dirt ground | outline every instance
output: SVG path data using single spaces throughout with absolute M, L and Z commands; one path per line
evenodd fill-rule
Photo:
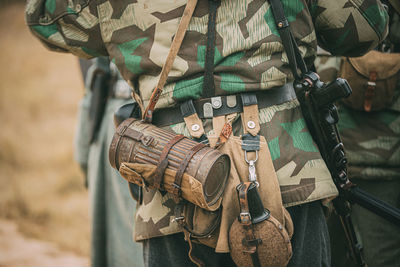
M 71 55 L 49 52 L 31 35 L 24 22 L 24 2 L 5 5 L 0 1 L 0 159 L 0 266 L 88 266 L 89 243 L 88 193 L 83 184 L 83 176 L 78 166 L 73 159 L 73 138 L 79 101 L 83 94 L 83 85 L 77 59 Z
M 89 266 L 89 262 L 87 258 L 78 256 L 75 254 L 61 250 L 52 243 L 26 237 L 19 232 L 15 223 L 8 221 L 0 220 L 0 266 L 21 267 L 29 266 L 52 267 L 56 266 L 61 267 L 82 267 Z

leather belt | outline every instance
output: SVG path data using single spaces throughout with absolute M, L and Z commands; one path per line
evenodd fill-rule
M 198 115 L 201 119 L 205 119 L 228 114 L 235 113 L 241 113 L 243 110 L 243 105 L 241 99 L 240 94 L 236 94 L 238 95 L 222 96 L 200 99 L 192 101 Z M 261 91 L 255 92 L 259 109 L 270 107 L 270 106 L 282 104 L 291 100 L 296 99 L 296 95 L 293 87 L 293 83 L 288 83 L 283 86 Z M 154 113 L 152 123 L 153 124 L 160 127 L 166 126 L 183 122 L 183 117 L 179 106 L 169 108 L 157 109 Z

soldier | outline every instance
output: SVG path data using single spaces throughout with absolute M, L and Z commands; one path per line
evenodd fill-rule
M 99 267 L 126 266 L 143 267 L 142 246 L 132 240 L 132 230 L 134 226 L 133 216 L 134 216 L 136 202 L 131 198 L 127 184 L 120 176 L 118 172 L 109 165 L 107 152 L 115 128 L 112 117 L 115 110 L 120 106 L 129 102 L 131 98 L 129 85 L 121 78 L 115 66 L 106 58 L 98 58 L 94 60 L 80 60 L 86 91 L 80 105 L 75 145 L 75 157 L 85 174 L 90 197 L 91 241 L 91 258 L 92 266 Z
M 177 57 L 174 61 L 163 92 L 158 95 L 157 109 L 154 115 L 158 122 L 173 121 L 169 127 L 174 132 L 196 137 L 196 131 L 203 131 L 210 137 L 216 134 L 216 122 L 222 115 L 232 126 L 234 136 L 255 129 L 267 142 L 274 168 L 271 173 L 279 180 L 283 203 L 288 209 L 294 224 L 294 235 L 292 239 L 293 256 L 288 266 L 328 266 L 330 262 L 329 238 L 320 200 L 336 197 L 337 192 L 324 162 L 308 131 L 297 100 L 292 96 L 295 65 L 288 65 L 288 55 L 283 46 L 279 31 L 289 24 L 305 63 L 311 64 L 315 59 L 317 40 L 326 49 L 336 54 L 356 56 L 364 54 L 384 38 L 386 33 L 387 15 L 380 2 L 376 0 L 354 2 L 321 0 L 315 1 L 282 1 L 287 20 L 275 22 L 277 14 L 273 14 L 269 1 L 210 0 L 198 2 Z M 71 52 L 81 57 L 108 56 L 115 62 L 123 77 L 132 84 L 138 101 L 142 103 L 142 107 L 149 107 L 149 101 L 156 86 L 184 9 L 186 18 L 190 13 L 189 6 L 197 2 L 190 0 L 185 8 L 186 1 L 60 1 L 30 0 L 26 8 L 27 22 L 34 34 L 51 49 Z M 183 240 L 182 228 L 174 215 L 175 203 L 171 194 L 147 188 L 143 191 L 143 200 L 136 213 L 135 230 L 135 241 L 143 241 L 145 266 L 192 266 L 187 253 L 191 246 Z M 194 255 L 208 266 L 228 266 L 234 263 L 230 260 L 226 229 L 221 226 L 217 243 L 211 248 L 197 243 Z M 182 117 L 173 118 L 162 110 L 167 108 L 171 112 L 179 112 L 179 104 L 191 98 L 196 108 L 194 115 L 205 119 L 188 127 Z M 239 115 L 228 116 L 237 112 L 237 106 L 258 105 L 255 122 Z M 245 101 L 227 96 L 252 91 L 257 99 L 249 104 Z M 274 99 L 271 92 L 277 92 Z
M 361 58 L 338 58 L 321 55 L 316 63 L 317 68 L 326 81 L 336 77 L 337 72 L 348 80 L 353 90 L 353 95 L 341 104 L 339 110 L 339 128 L 349 161 L 349 177 L 353 183 L 380 199 L 395 207 L 400 208 L 400 154 L 399 150 L 400 140 L 400 18 L 400 1 L 386 1 L 388 5 L 390 21 L 388 38 L 372 52 Z M 400 228 L 371 212 L 355 204 L 352 209 L 352 217 L 363 245 L 365 261 L 369 267 L 378 266 L 398 266 L 400 254 Z M 329 229 L 332 237 L 332 266 L 351 266 L 350 258 L 346 258 L 345 238 L 337 220 L 335 217 L 329 219 Z M 372 78 L 375 72 L 378 79 Z M 368 90 L 372 90 L 372 94 L 368 94 Z

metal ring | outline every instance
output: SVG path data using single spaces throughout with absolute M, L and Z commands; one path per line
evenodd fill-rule
M 250 163 L 250 162 L 247 158 L 247 152 L 245 149 L 244 153 L 245 151 L 245 160 L 249 165 Z M 255 150 L 256 154 L 256 159 L 252 161 L 255 163 L 258 159 L 258 150 Z

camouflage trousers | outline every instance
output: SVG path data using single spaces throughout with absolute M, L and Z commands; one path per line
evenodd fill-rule
M 294 234 L 292 238 L 293 255 L 288 265 L 289 267 L 330 266 L 330 249 L 328 229 L 320 201 L 313 202 L 292 207 L 287 208 L 292 218 L 294 225 Z M 168 266 L 197 266 L 188 258 L 189 245 L 184 239 L 183 233 L 148 239 L 143 241 L 143 255 L 145 266 L 157 267 Z M 203 245 L 194 244 L 194 255 L 205 263 L 207 267 L 231 266 L 235 266 L 228 253 L 215 253 L 213 249 Z

